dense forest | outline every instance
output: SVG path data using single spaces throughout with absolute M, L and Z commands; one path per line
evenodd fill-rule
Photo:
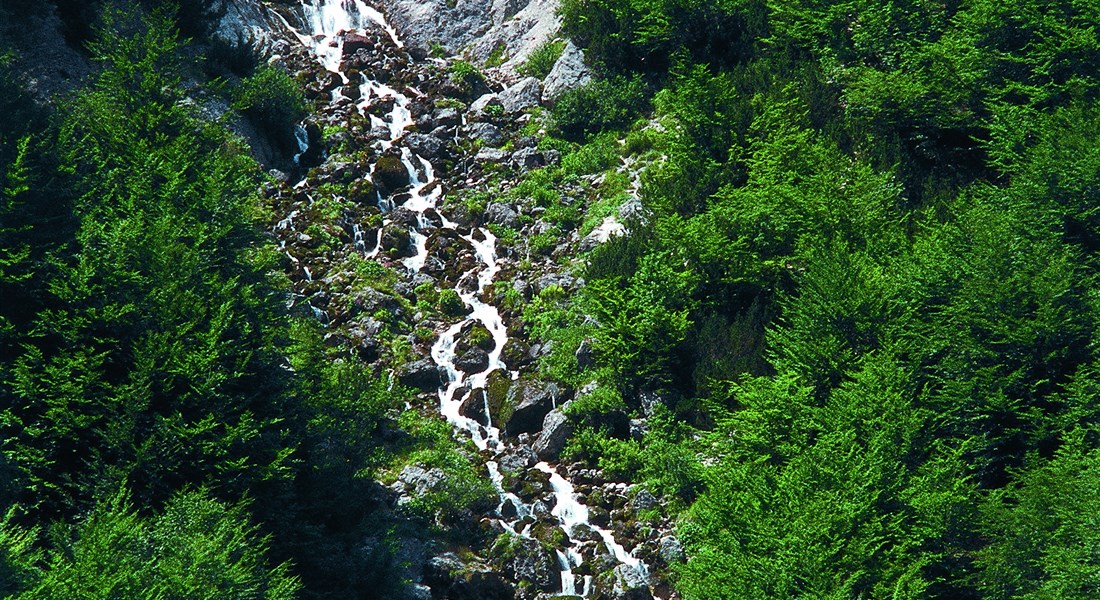
M 289 290 L 275 246 L 262 233 L 261 173 L 243 141 L 185 99 L 204 80 L 204 93 L 230 101 L 244 113 L 261 106 L 261 119 L 293 118 L 305 109 L 300 93 L 284 72 L 252 66 L 239 78 L 228 70 L 234 64 L 179 34 L 194 15 L 178 6 L 116 9 L 100 3 L 81 3 L 69 16 L 78 24 L 91 17 L 92 27 L 71 29 L 99 68 L 91 81 L 54 105 L 33 101 L 12 69 L 14 55 L 0 57 L 0 411 L 0 596 L 23 598 L 192 598 L 397 597 L 404 581 L 394 574 L 389 539 L 409 523 L 385 517 L 380 509 L 378 471 L 411 455 L 448 465 L 456 480 L 474 475 L 443 425 L 398 417 L 407 393 L 387 379 L 360 368 L 350 355 L 324 345 L 314 316 L 288 313 Z M 0 5 L 5 41 L 19 42 L 18 24 L 40 7 Z M 465 501 L 460 494 L 433 500 L 438 506 Z
M 1100 185 L 1100 4 L 1079 1 L 973 2 L 762 0 L 565 0 L 564 29 L 602 69 L 605 80 L 591 85 L 583 107 L 564 102 L 555 109 L 562 131 L 584 141 L 618 129 L 635 152 L 655 157 L 643 176 L 641 196 L 650 216 L 589 257 L 585 290 L 570 303 L 549 302 L 542 335 L 564 342 L 548 368 L 577 383 L 595 376 L 607 391 L 586 416 L 594 434 L 575 436 L 574 453 L 662 491 L 681 506 L 680 525 L 690 559 L 677 572 L 677 585 L 688 598 L 1092 598 L 1100 594 L 1100 542 L 1094 520 L 1100 483 L 1096 288 Z M 636 411 L 648 395 L 661 401 L 662 424 L 640 442 L 599 435 L 600 415 L 625 402 Z M 569 360 L 582 342 L 599 358 L 585 373 Z
M 598 78 L 562 97 L 546 115 L 538 146 L 562 151 L 562 165 L 529 172 L 516 193 L 553 198 L 580 173 L 607 172 L 602 195 L 618 200 L 629 185 L 615 169 L 623 157 L 640 166 L 640 205 L 622 235 L 581 255 L 585 285 L 574 295 L 549 286 L 521 310 L 529 333 L 553 349 L 539 365 L 545 376 L 589 392 L 567 408 L 576 426 L 564 456 L 653 491 L 674 517 L 688 559 L 670 569 L 673 586 L 685 598 L 1094 598 L 1100 596 L 1100 293 L 1100 4 L 1090 1 L 562 0 L 562 34 L 583 48 Z M 79 91 L 49 105 L 31 99 L 13 68 L 18 25 L 35 7 L 0 2 L 0 228 L 0 598 L 398 598 L 403 584 L 394 564 L 396 540 L 411 528 L 461 538 L 458 524 L 395 517 L 381 505 L 378 480 L 412 461 L 446 468 L 453 489 L 426 500 L 428 514 L 457 514 L 491 494 L 446 424 L 402 410 L 411 393 L 357 364 L 355 355 L 325 344 L 316 319 L 289 310 L 282 256 L 262 232 L 270 211 L 260 192 L 265 177 L 243 141 L 188 100 L 194 86 L 275 127 L 295 121 L 308 108 L 285 73 L 202 51 L 204 2 L 158 3 L 116 11 L 100 3 L 56 3 L 98 70 Z M 619 417 L 647 416 L 645 436 L 630 435 Z

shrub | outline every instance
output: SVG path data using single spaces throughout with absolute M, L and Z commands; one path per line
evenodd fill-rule
M 646 87 L 638 75 L 632 78 L 618 77 L 607 80 L 597 80 L 563 94 L 554 107 L 552 113 L 557 130 L 565 138 L 578 141 L 596 133 L 626 126 L 647 107 Z
M 549 75 L 554 65 L 562 54 L 566 44 L 561 40 L 552 40 L 544 43 L 531 52 L 526 61 L 518 67 L 517 71 L 521 74 L 535 77 L 542 79 Z
M 246 115 L 259 126 L 275 132 L 288 130 L 306 114 L 305 104 L 301 91 L 293 80 L 283 71 L 269 65 L 264 65 L 256 69 L 253 75 L 242 80 L 232 92 L 233 107 Z

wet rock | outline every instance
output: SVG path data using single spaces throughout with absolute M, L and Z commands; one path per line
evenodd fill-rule
M 424 569 L 424 581 L 431 588 L 433 597 L 454 600 L 514 600 L 516 591 L 512 586 L 505 582 L 502 576 L 485 565 L 463 562 L 455 553 L 448 553 L 430 559 Z
M 489 425 L 489 420 L 487 419 L 486 404 L 486 391 L 479 389 L 467 391 L 465 396 L 459 406 L 459 414 L 475 421 L 482 425 Z
M 574 429 L 573 422 L 559 409 L 554 409 L 547 414 L 543 421 L 542 432 L 532 446 L 533 450 L 541 460 L 549 461 L 557 459 Z
M 386 154 L 379 158 L 375 166 L 372 179 L 375 186 L 382 195 L 387 196 L 400 189 L 406 187 L 411 183 L 408 171 L 398 155 Z
M 427 391 L 436 391 L 444 382 L 437 365 L 429 358 L 425 358 L 405 364 L 397 369 L 398 381 L 403 385 Z
M 389 252 L 394 256 L 400 258 L 415 256 L 416 249 L 410 237 L 408 227 L 395 223 L 391 223 L 384 228 L 381 238 L 381 245 L 383 249 Z
M 514 113 L 540 105 L 542 91 L 542 84 L 537 78 L 528 77 L 499 93 L 499 99 L 506 112 Z
M 480 122 L 476 122 L 468 125 L 466 129 L 468 137 L 474 140 L 478 140 L 489 146 L 494 147 L 498 146 L 503 142 L 504 138 L 503 134 L 500 128 L 490 123 Z
M 579 523 L 574 525 L 570 532 L 570 537 L 574 540 L 584 542 L 602 542 L 602 538 L 600 535 L 594 528 L 587 524 L 583 523 Z
M 517 223 L 518 215 L 515 209 L 507 204 L 499 203 L 493 203 L 486 208 L 485 215 L 485 221 L 491 223 L 514 228 Z
M 659 555 L 664 562 L 669 565 L 685 561 L 686 555 L 682 545 L 678 538 L 670 535 L 660 539 L 659 544 Z
M 589 83 L 592 79 L 591 73 L 584 63 L 583 52 L 574 45 L 572 41 L 568 41 L 560 57 L 545 80 L 542 95 L 542 101 L 547 104 L 552 104 L 566 92 L 577 88 Z
M 512 436 L 539 431 L 546 416 L 554 407 L 562 391 L 556 383 L 533 380 L 521 381 L 513 382 L 507 394 L 506 404 L 512 407 L 512 412 L 504 426 L 505 433 Z
M 521 473 L 534 466 L 538 461 L 538 457 L 534 451 L 528 446 L 515 446 L 507 453 L 500 456 L 498 460 L 500 468 L 504 471 L 512 473 Z
M 455 368 L 460 371 L 469 374 L 482 372 L 488 368 L 489 364 L 489 356 L 485 351 L 478 347 L 474 347 L 455 360 Z
M 509 562 L 509 566 L 515 578 L 521 582 L 526 581 L 540 590 L 549 592 L 560 589 L 561 585 L 560 576 L 556 561 L 547 549 L 534 539 L 519 537 L 514 539 L 513 556 Z
M 416 154 L 421 156 L 429 160 L 437 160 L 443 156 L 443 144 L 439 138 L 419 133 L 407 133 L 404 137 L 405 145 Z
M 348 57 L 354 55 L 357 51 L 362 50 L 371 51 L 375 45 L 372 39 L 366 36 L 353 32 L 345 34 L 342 49 L 342 53 L 344 57 Z
M 613 581 L 609 596 L 610 600 L 652 600 L 653 598 L 644 575 L 629 565 L 621 564 L 613 570 Z

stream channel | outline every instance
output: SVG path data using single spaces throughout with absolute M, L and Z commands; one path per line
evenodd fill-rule
M 490 421 L 483 424 L 460 414 L 459 390 L 487 398 L 486 389 L 490 373 L 500 369 L 516 379 L 520 373 L 509 372 L 500 355 L 508 339 L 507 329 L 496 307 L 481 300 L 500 269 L 496 252 L 496 238 L 487 228 L 477 228 L 463 237 L 474 249 L 481 267 L 464 274 L 455 288 L 470 314 L 441 333 L 431 349 L 431 357 L 446 375 L 448 382 L 438 390 L 439 410 L 460 435 L 469 436 L 478 448 L 498 457 L 510 444 Z M 381 13 L 361 0 L 303 0 L 299 11 L 300 21 L 292 31 L 326 69 L 339 75 L 345 84 L 349 81 L 341 69 L 344 34 L 382 28 L 400 48 L 402 44 Z M 417 227 L 409 231 L 417 254 L 402 260 L 404 267 L 416 273 L 423 267 L 428 256 L 427 239 L 432 227 L 457 228 L 436 209 L 443 196 L 430 163 L 407 148 L 400 148 L 401 159 L 410 176 L 411 187 L 403 196 L 403 207 L 417 214 Z M 628 552 L 609 531 L 589 523 L 589 508 L 579 501 L 572 484 L 551 465 L 541 461 L 532 468 L 547 474 L 555 502 L 551 513 L 565 533 L 565 540 L 573 540 L 574 526 L 585 525 L 598 534 L 610 555 L 647 580 L 648 567 Z M 407 95 L 362 75 L 361 96 L 356 108 L 364 115 L 372 99 L 392 98 L 394 107 L 386 117 L 369 116 L 374 127 L 386 127 L 391 137 L 378 142 L 380 151 L 392 148 L 413 122 Z M 494 344 L 486 370 L 467 375 L 455 368 L 457 335 L 473 321 L 479 322 L 491 333 Z M 495 459 L 485 463 L 500 500 L 493 517 L 506 530 L 520 536 L 530 537 L 532 507 L 502 488 L 503 476 Z M 569 541 L 568 546 L 555 549 L 560 572 L 561 594 L 587 597 L 593 593 L 593 575 L 576 576 L 573 571 L 583 562 L 579 541 Z M 380 250 L 382 226 L 372 245 L 367 243 L 357 225 L 355 231 L 356 249 L 368 258 L 376 256 Z M 379 197 L 379 206 L 384 215 L 394 208 L 390 201 Z M 338 87 L 333 102 L 341 100 Z

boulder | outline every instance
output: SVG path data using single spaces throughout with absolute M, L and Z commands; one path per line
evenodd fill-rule
M 527 170 L 544 167 L 551 164 L 546 155 L 537 149 L 528 147 L 520 149 L 512 154 L 511 159 L 512 166 L 517 169 Z
M 540 105 L 542 90 L 542 84 L 537 78 L 528 77 L 505 89 L 499 95 L 499 99 L 506 112 L 515 113 Z
M 650 491 L 641 488 L 636 494 L 631 502 L 631 506 L 635 512 L 653 509 L 661 506 L 659 501 Z
M 493 148 L 481 148 L 474 159 L 477 162 L 502 163 L 509 158 L 509 154 L 504 150 Z
M 428 160 L 436 160 L 442 157 L 444 147 L 443 143 L 439 138 L 432 136 L 413 132 L 415 133 L 409 133 L 404 136 L 405 145 L 416 154 Z
M 405 364 L 397 369 L 398 381 L 403 385 L 426 391 L 435 391 L 445 382 L 437 365 L 430 358 L 426 358 Z
M 513 549 L 514 554 L 509 562 L 509 566 L 516 580 L 520 582 L 528 582 L 539 590 L 549 592 L 561 589 L 560 572 L 556 561 L 549 551 L 545 548 L 537 540 L 524 537 L 517 537 Z
M 444 484 L 447 478 L 446 472 L 439 468 L 426 469 L 415 465 L 409 465 L 402 469 L 397 478 L 398 485 L 417 496 L 421 496 L 431 491 L 439 490 Z
M 614 579 L 609 597 L 613 600 L 653 600 L 645 575 L 630 565 L 620 564 L 614 570 Z
M 573 432 L 574 426 L 571 420 L 559 409 L 554 409 L 549 412 L 543 420 L 542 431 L 532 447 L 539 459 L 546 461 L 556 460 Z
M 399 258 L 415 256 L 416 249 L 412 241 L 407 227 L 396 223 L 390 223 L 383 230 L 381 237 L 381 245 L 384 250 L 391 252 L 395 256 Z
M 541 100 L 546 104 L 551 105 L 555 102 L 566 92 L 580 87 L 592 81 L 592 76 L 590 71 L 584 63 L 583 52 L 569 41 L 544 82 Z
M 466 128 L 468 137 L 474 140 L 480 140 L 486 145 L 492 147 L 500 146 L 504 139 L 503 134 L 500 128 L 490 123 L 480 122 L 470 123 Z
M 461 123 L 461 119 L 459 113 L 455 108 L 446 107 L 437 109 L 432 113 L 432 119 L 436 126 L 439 127 L 455 126 Z
M 485 115 L 489 110 L 489 106 L 499 106 L 503 109 L 503 105 L 498 95 L 494 93 L 489 93 L 481 96 L 469 105 L 469 112 L 475 116 Z
M 547 414 L 553 409 L 562 391 L 556 383 L 534 380 L 514 382 L 509 389 L 505 403 L 513 409 L 504 426 L 505 433 L 514 436 L 524 433 L 533 433 L 539 431 Z
M 487 222 L 508 227 L 515 227 L 517 223 L 518 215 L 514 208 L 504 203 L 493 203 L 486 208 L 485 215 L 485 219 Z
M 489 365 L 489 356 L 482 348 L 474 347 L 469 350 L 455 360 L 455 368 L 458 370 L 468 374 L 479 373 L 486 370 Z
M 463 562 L 455 553 L 447 553 L 430 559 L 424 568 L 424 582 L 431 588 L 433 597 L 455 600 L 514 600 L 516 593 L 514 588 L 503 580 L 502 576 L 484 565 Z
M 354 55 L 357 51 L 362 50 L 370 51 L 374 47 L 374 43 L 372 39 L 366 36 L 354 32 L 350 32 L 345 34 L 343 41 L 342 54 L 344 58 Z
M 387 196 L 400 189 L 406 187 L 411 183 L 409 173 L 399 156 L 392 154 L 387 154 L 380 157 L 376 163 L 372 177 L 373 184 L 383 196 Z
M 682 545 L 677 537 L 671 535 L 659 539 L 659 554 L 661 558 L 665 563 L 670 565 L 676 563 L 682 562 L 686 560 L 686 555 Z

